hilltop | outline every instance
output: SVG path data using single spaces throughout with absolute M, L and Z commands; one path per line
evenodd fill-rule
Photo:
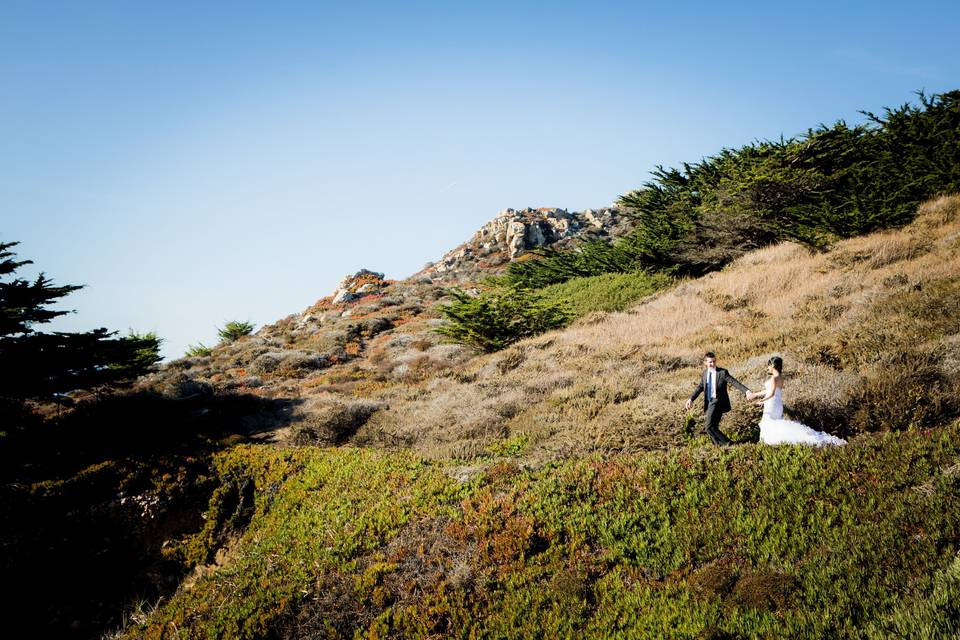
M 565 209 L 549 208 L 504 209 L 495 218 L 483 226 L 466 242 L 448 252 L 439 260 L 424 267 L 414 278 L 428 277 L 433 281 L 449 284 L 474 283 L 484 275 L 495 273 L 512 260 L 529 258 L 533 249 L 547 247 L 557 250 L 570 249 L 585 241 L 600 239 L 613 239 L 624 236 L 630 229 L 630 218 L 615 207 L 570 212 Z

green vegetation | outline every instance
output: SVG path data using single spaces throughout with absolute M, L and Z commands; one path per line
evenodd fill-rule
M 491 454 L 501 456 L 510 457 L 514 457 L 518 456 L 526 450 L 529 444 L 529 437 L 523 433 L 518 433 L 507 438 L 492 444 L 488 449 Z
M 545 304 L 557 305 L 566 304 L 571 311 L 573 317 L 580 317 L 594 311 L 622 311 L 641 299 L 669 286 L 674 280 L 666 275 L 650 275 L 643 273 L 610 273 L 597 276 L 576 278 L 545 287 L 539 294 Z
M 522 338 L 564 326 L 572 317 L 570 312 L 561 305 L 544 303 L 537 294 L 526 290 L 508 287 L 499 287 L 474 296 L 457 290 L 450 291 L 456 303 L 440 306 L 440 310 L 451 322 L 438 328 L 438 332 L 456 341 L 486 352 L 496 351 Z
M 451 323 L 436 329 L 442 335 L 485 352 L 497 351 L 521 339 L 565 326 L 574 319 L 595 311 L 618 311 L 672 283 L 672 278 L 663 274 L 628 273 L 576 278 L 536 291 L 505 285 L 497 278 L 490 278 L 491 288 L 475 296 L 458 291 L 450 292 L 456 302 L 438 307 Z
M 128 365 L 124 365 L 120 363 L 112 363 L 110 366 L 114 368 L 128 366 L 134 369 L 138 371 L 145 372 L 160 362 L 159 348 L 163 341 L 154 331 L 140 333 L 130 329 L 125 339 L 131 342 L 140 345 L 139 349 L 134 350 L 133 355 Z
M 960 632 L 960 626 L 957 622 L 960 618 L 960 556 L 956 556 L 950 566 L 934 575 L 932 593 L 926 593 L 912 601 L 908 601 L 881 622 L 873 624 L 867 631 L 867 635 L 871 640 L 894 637 L 945 638 L 956 637 Z
M 185 353 L 185 357 L 204 357 L 212 355 L 212 348 L 198 342 L 196 345 L 189 345 Z
M 147 372 L 161 360 L 159 354 L 160 340 L 154 333 L 140 334 L 132 332 L 127 337 L 114 337 L 116 333 L 103 328 L 81 333 L 64 332 L 44 333 L 35 330 L 36 325 L 47 323 L 70 312 L 50 310 L 49 305 L 82 287 L 74 285 L 56 286 L 41 273 L 32 283 L 20 278 L 5 279 L 32 261 L 17 261 L 10 249 L 19 243 L 0 243 L 0 295 L 0 395 L 18 401 L 29 399 L 48 399 L 59 393 L 105 385 L 120 385 Z
M 255 326 L 253 323 L 245 321 L 229 321 L 222 328 L 218 328 L 218 335 L 222 343 L 232 342 L 242 337 L 249 335 L 253 332 Z
M 318 578 L 335 581 L 340 574 L 351 574 L 359 568 L 358 559 L 382 547 L 414 518 L 451 516 L 469 488 L 444 476 L 439 468 L 427 466 L 407 454 L 390 454 L 358 449 L 330 450 L 308 449 L 281 451 L 267 447 L 239 446 L 216 458 L 216 472 L 221 484 L 213 494 L 203 530 L 170 552 L 189 563 L 209 561 L 227 536 L 243 534 L 237 556 L 227 568 L 200 579 L 192 590 L 178 592 L 153 618 L 148 628 L 135 631 L 134 636 L 151 638 L 170 637 L 176 628 L 187 637 L 260 638 L 312 593 L 321 598 L 354 598 L 353 580 L 333 593 L 315 592 Z M 245 520 L 236 517 L 246 506 L 251 509 Z M 253 490 L 243 502 L 241 486 Z M 350 614 L 333 610 L 331 617 Z M 246 525 L 246 530 L 236 530 L 237 525 Z M 376 583 L 374 567 L 370 579 Z
M 925 629 L 934 637 L 951 637 L 960 632 L 956 606 L 960 513 L 954 506 L 960 495 L 960 422 L 943 429 L 864 437 L 841 449 L 745 446 L 723 451 L 692 446 L 665 453 L 572 461 L 531 472 L 501 462 L 465 485 L 448 478 L 440 465 L 418 462 L 406 454 L 353 449 L 280 451 L 266 447 L 238 447 L 217 456 L 218 483 L 201 533 L 185 539 L 177 553 L 189 562 L 204 561 L 231 536 L 239 536 L 228 563 L 166 601 L 144 624 L 128 629 L 128 637 L 164 638 L 347 637 L 704 637 L 890 637 Z M 246 521 L 235 516 L 243 511 L 242 486 L 250 486 Z

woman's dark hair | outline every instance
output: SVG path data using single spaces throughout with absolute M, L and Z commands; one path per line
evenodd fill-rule
M 774 367 L 778 373 L 782 373 L 783 363 L 782 358 L 778 356 L 774 356 L 769 359 L 767 364 Z

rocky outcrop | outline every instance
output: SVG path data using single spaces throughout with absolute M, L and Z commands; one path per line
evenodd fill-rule
M 524 209 L 507 209 L 498 213 L 496 217 L 478 230 L 471 239 L 446 254 L 437 263 L 429 263 L 415 277 L 444 281 L 462 281 L 474 279 L 484 271 L 494 271 L 538 247 L 566 248 L 577 242 L 605 237 L 617 237 L 629 231 L 628 221 L 616 207 L 579 212 L 556 208 Z
M 352 275 L 346 276 L 339 284 L 332 297 L 332 304 L 338 304 L 353 301 L 365 296 L 377 293 L 386 285 L 384 274 L 365 269 L 361 270 Z

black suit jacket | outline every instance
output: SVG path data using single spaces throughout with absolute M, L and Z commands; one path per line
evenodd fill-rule
M 716 401 L 717 405 L 715 411 L 722 413 L 729 411 L 732 408 L 727 390 L 728 383 L 733 386 L 744 394 L 748 393 L 748 389 L 734 377 L 725 369 L 717 367 L 716 382 L 717 386 L 716 397 Z M 691 401 L 695 400 L 701 393 L 704 393 L 704 411 L 708 409 L 710 400 L 704 392 L 705 390 L 707 372 L 705 368 L 697 386 L 694 390 L 690 398 Z

